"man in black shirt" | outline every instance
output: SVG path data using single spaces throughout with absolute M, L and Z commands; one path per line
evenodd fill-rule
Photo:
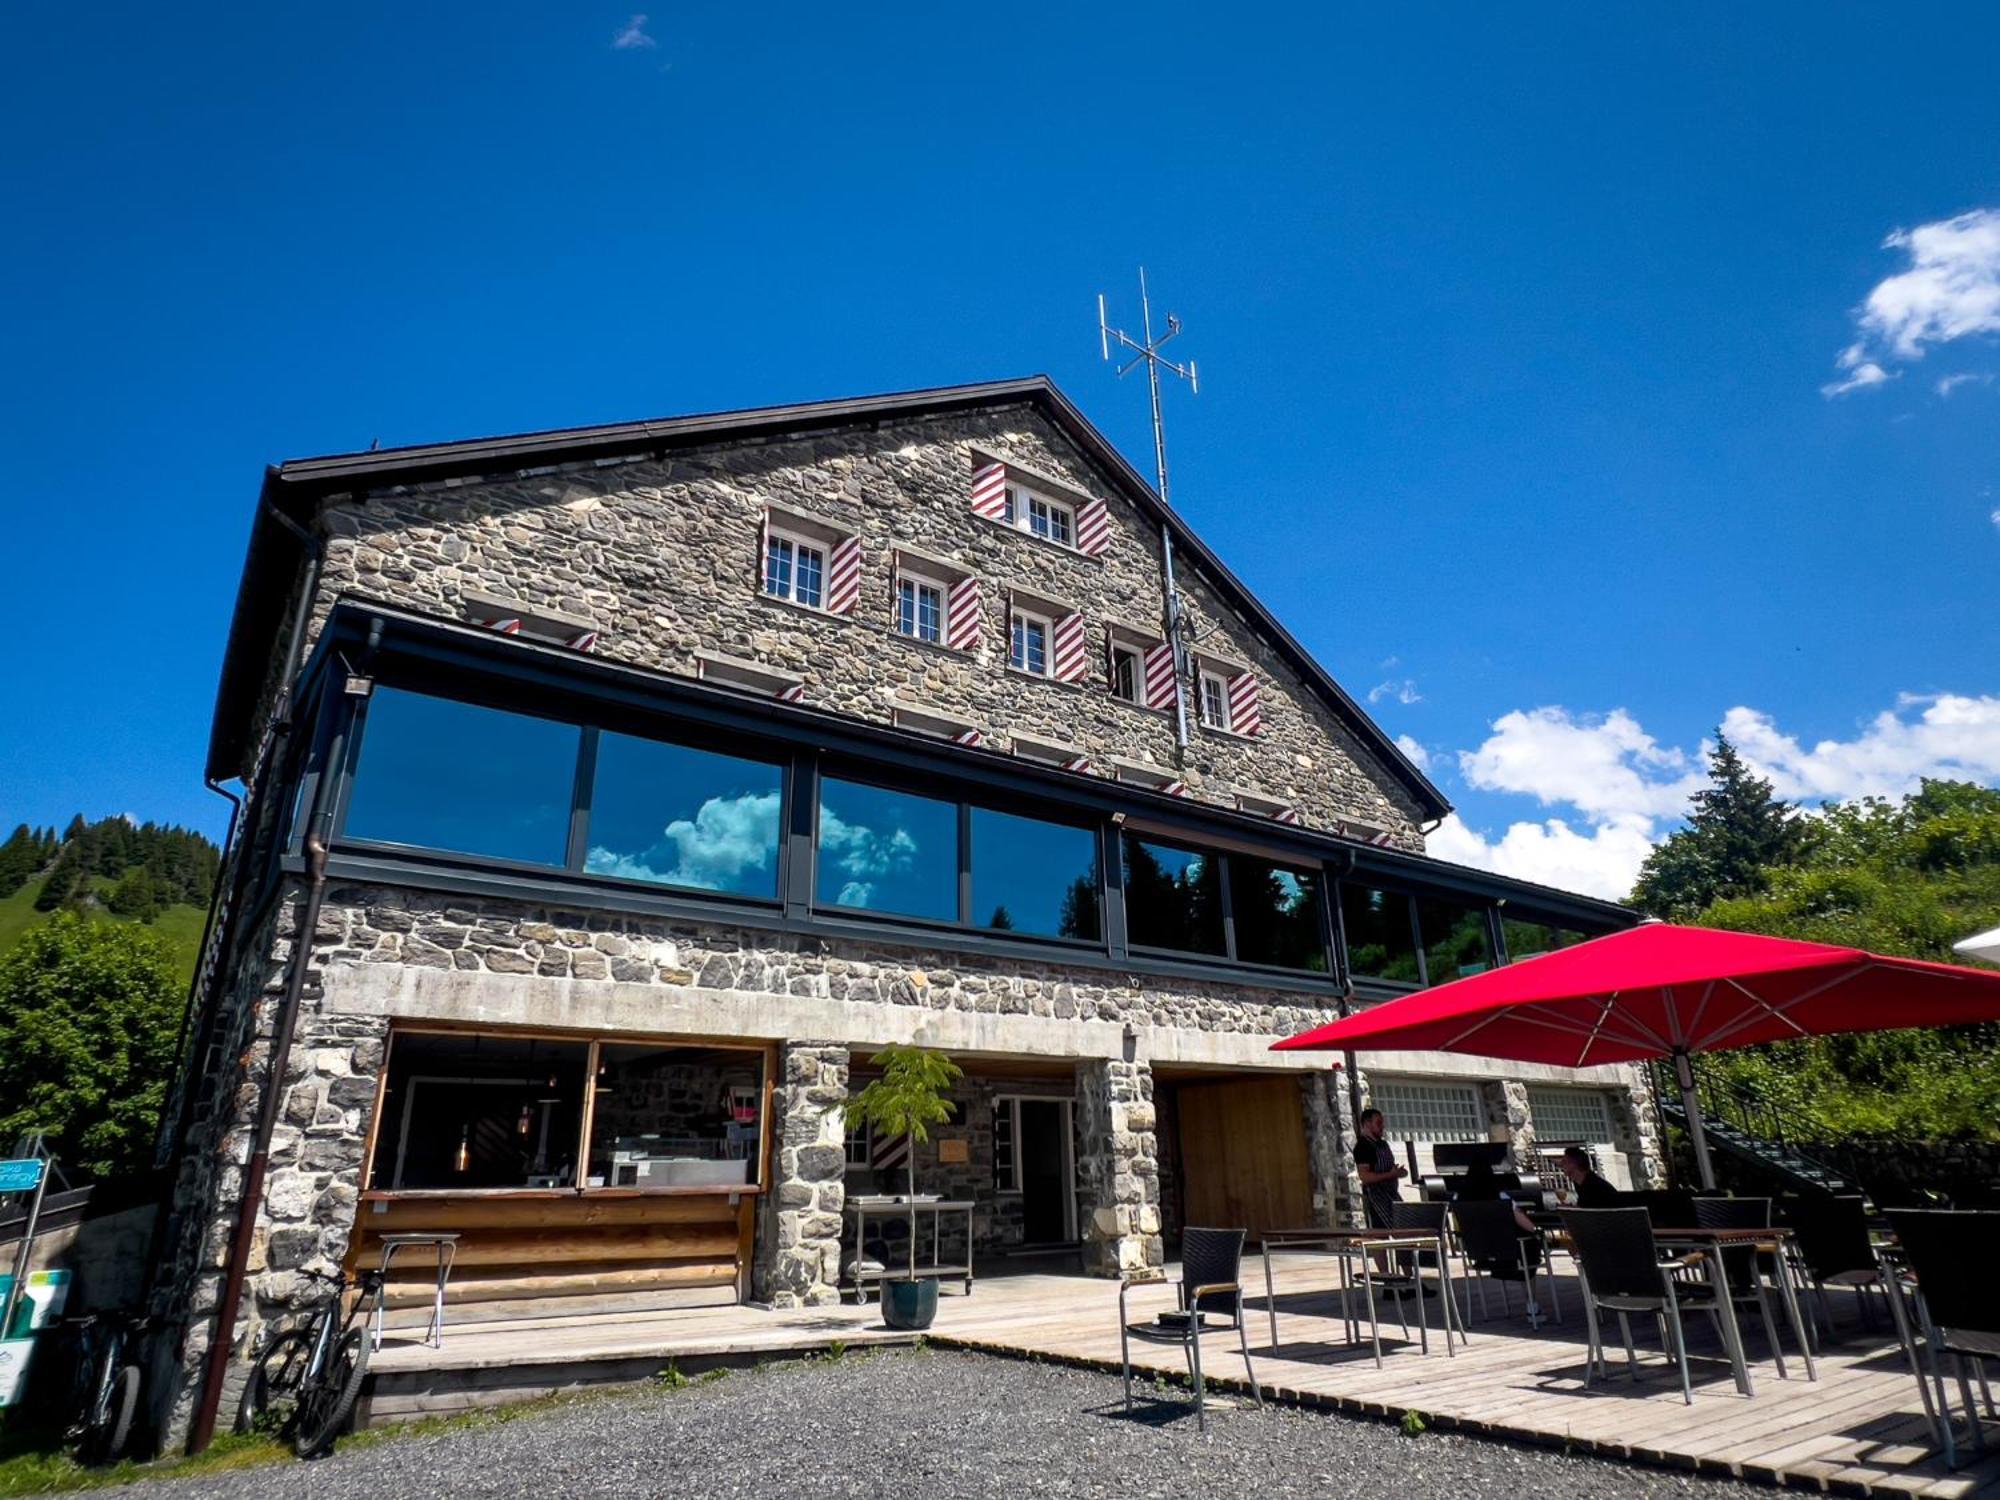
M 1581 1145 L 1566 1148 L 1561 1159 L 1561 1169 L 1572 1185 L 1577 1206 L 1584 1208 L 1606 1208 L 1622 1206 L 1624 1194 L 1595 1171 L 1587 1152 Z
M 1381 1111 L 1372 1107 L 1362 1111 L 1357 1123 L 1358 1131 L 1354 1154 L 1362 1184 L 1367 1221 L 1371 1227 L 1391 1228 L 1392 1207 L 1400 1197 L 1398 1183 L 1407 1174 L 1405 1169 L 1397 1165 L 1393 1149 L 1384 1138 L 1385 1121 Z

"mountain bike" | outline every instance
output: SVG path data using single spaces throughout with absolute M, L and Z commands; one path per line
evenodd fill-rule
M 349 1284 L 345 1275 L 306 1271 L 305 1275 L 329 1284 L 329 1294 L 303 1325 L 277 1333 L 256 1360 L 239 1401 L 236 1431 L 269 1431 L 288 1441 L 299 1458 L 313 1458 L 328 1452 L 351 1422 L 365 1381 L 371 1345 L 367 1324 L 373 1301 L 380 1296 L 383 1279 L 379 1271 L 362 1271 L 355 1281 L 360 1293 L 350 1303 L 344 1294 Z
M 64 1437 L 80 1462 L 88 1466 L 111 1464 L 124 1456 L 130 1444 L 138 1412 L 143 1377 L 137 1347 L 151 1320 L 124 1313 L 87 1314 L 65 1320 L 78 1332 L 72 1421 Z

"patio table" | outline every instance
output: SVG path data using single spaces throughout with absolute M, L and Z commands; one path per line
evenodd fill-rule
M 1341 1265 L 1341 1308 L 1349 1344 L 1358 1338 L 1350 1307 L 1353 1265 L 1358 1258 L 1370 1325 L 1374 1359 L 1378 1368 L 1383 1364 L 1375 1298 L 1375 1275 L 1372 1252 L 1429 1251 L 1437 1256 L 1440 1274 L 1440 1299 L 1447 1355 L 1454 1358 L 1453 1329 L 1461 1342 L 1467 1338 L 1452 1295 L 1450 1266 L 1445 1234 L 1404 1230 L 1303 1228 L 1265 1231 L 1261 1242 L 1272 1350 L 1278 1347 L 1274 1275 L 1271 1256 L 1274 1248 L 1316 1251 L 1338 1255 Z M 1420 1349 L 1428 1354 L 1428 1328 L 1420 1274 L 1412 1279 L 1419 1318 Z
M 1718 1314 L 1741 1393 L 1750 1397 L 1754 1392 L 1721 1249 L 1746 1247 L 1771 1256 L 1776 1269 L 1776 1280 L 1794 1335 L 1799 1341 L 1809 1381 L 1817 1381 L 1816 1368 L 1788 1270 L 1786 1248 L 1794 1232 L 1788 1227 L 1710 1228 L 1671 1226 L 1654 1228 L 1655 1244 L 1664 1251 L 1703 1251 L 1703 1267 L 1718 1300 Z M 1768 1330 L 1780 1378 L 1786 1378 L 1782 1350 L 1775 1330 Z

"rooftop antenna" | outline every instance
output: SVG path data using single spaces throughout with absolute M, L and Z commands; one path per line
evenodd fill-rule
M 1107 362 L 1113 360 L 1113 345 L 1133 356 L 1116 370 L 1120 379 L 1144 363 L 1148 377 L 1157 474 L 1157 492 L 1164 505 L 1171 506 L 1160 384 L 1160 371 L 1187 381 L 1192 393 L 1198 393 L 1198 373 L 1193 359 L 1180 364 L 1161 355 L 1160 349 L 1183 330 L 1177 315 L 1167 314 L 1165 332 L 1156 339 L 1153 334 L 1145 269 L 1139 268 L 1142 316 L 1140 340 L 1108 324 L 1104 294 L 1098 295 L 1098 317 L 1102 355 Z M 1189 742 L 1184 684 L 1189 676 L 1188 650 L 1175 575 L 1170 525 L 1163 520 L 1161 531 L 1161 551 L 1164 597 L 1163 623 L 1173 658 L 1176 749 L 1184 755 Z

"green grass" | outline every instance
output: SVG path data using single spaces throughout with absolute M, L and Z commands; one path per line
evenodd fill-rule
M 146 1463 L 127 1461 L 101 1468 L 84 1467 L 60 1452 L 30 1451 L 0 1459 L 0 1497 L 68 1492 L 125 1485 L 144 1479 L 209 1475 L 252 1468 L 291 1459 L 290 1450 L 267 1436 L 230 1434 L 218 1437 L 207 1451 L 196 1457 L 183 1456 Z
M 182 979 L 191 980 L 198 960 L 200 942 L 207 915 L 203 908 L 178 903 L 160 912 L 149 926 L 172 945 Z M 21 889 L 0 900 L 0 953 L 5 953 L 34 928 L 46 923 L 53 914 L 35 910 L 34 904 L 43 887 L 44 877 L 32 877 Z M 123 921 L 99 909 L 92 913 L 96 920 Z M 109 889 L 111 882 L 100 879 L 93 883 L 100 893 Z

